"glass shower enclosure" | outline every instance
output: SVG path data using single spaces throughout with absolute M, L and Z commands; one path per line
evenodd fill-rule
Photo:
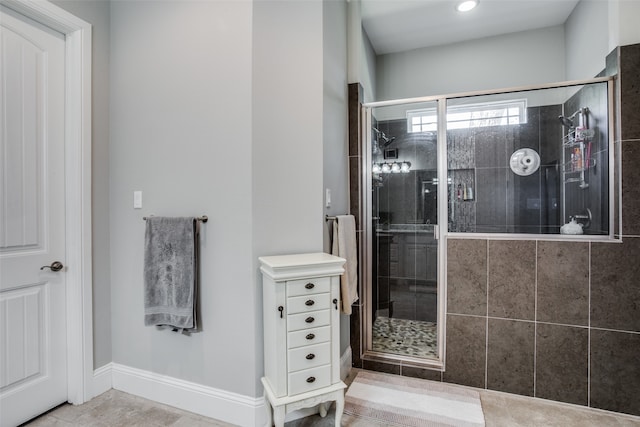
M 609 77 L 586 81 L 552 84 L 540 87 L 371 103 L 363 106 L 364 164 L 362 202 L 366 232 L 363 237 L 366 249 L 364 287 L 365 308 L 362 320 L 365 353 L 442 368 L 444 363 L 444 333 L 446 272 L 445 239 L 466 237 L 485 238 L 500 237 L 567 239 L 614 239 L 614 156 L 612 130 L 613 81 Z
M 370 121 L 367 130 L 370 136 L 368 151 L 371 168 L 368 177 L 370 215 L 371 271 L 372 286 L 369 295 L 371 302 L 371 311 L 367 319 L 370 324 L 369 347 L 372 351 L 392 357 L 397 354 L 407 358 L 426 359 L 438 359 L 440 350 L 438 328 L 439 298 L 439 202 L 446 193 L 446 187 L 439 184 L 438 101 L 388 105 L 372 108 L 368 116 Z M 409 110 L 429 112 L 425 116 L 407 117 Z

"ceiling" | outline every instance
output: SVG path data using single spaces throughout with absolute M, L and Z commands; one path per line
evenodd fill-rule
M 569 16 L 579 0 L 481 0 L 478 6 L 470 12 L 460 13 L 455 10 L 456 0 L 361 0 L 361 10 L 363 26 L 375 50 L 378 55 L 426 47 L 449 44 L 474 39 L 548 27 L 563 24 Z

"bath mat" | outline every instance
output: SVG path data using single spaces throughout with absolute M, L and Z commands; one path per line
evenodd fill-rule
M 367 371 L 360 371 L 349 388 L 345 396 L 345 414 L 368 420 L 377 424 L 392 426 L 427 427 L 484 427 L 485 423 L 479 393 L 473 390 L 437 382 Z

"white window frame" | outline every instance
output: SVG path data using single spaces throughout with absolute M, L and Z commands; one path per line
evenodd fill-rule
M 525 124 L 526 120 L 527 99 L 510 100 L 447 106 L 447 130 L 492 126 Z M 426 109 L 410 110 L 406 112 L 408 133 L 427 132 L 435 132 L 437 128 L 437 112 L 435 107 Z

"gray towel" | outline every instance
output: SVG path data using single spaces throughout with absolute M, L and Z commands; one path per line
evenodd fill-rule
M 144 292 L 145 326 L 154 325 L 171 327 L 175 330 L 190 331 L 196 328 L 196 314 L 198 263 L 198 246 L 199 222 L 193 217 L 172 218 L 164 217 L 150 217 L 146 219 L 144 265 Z

